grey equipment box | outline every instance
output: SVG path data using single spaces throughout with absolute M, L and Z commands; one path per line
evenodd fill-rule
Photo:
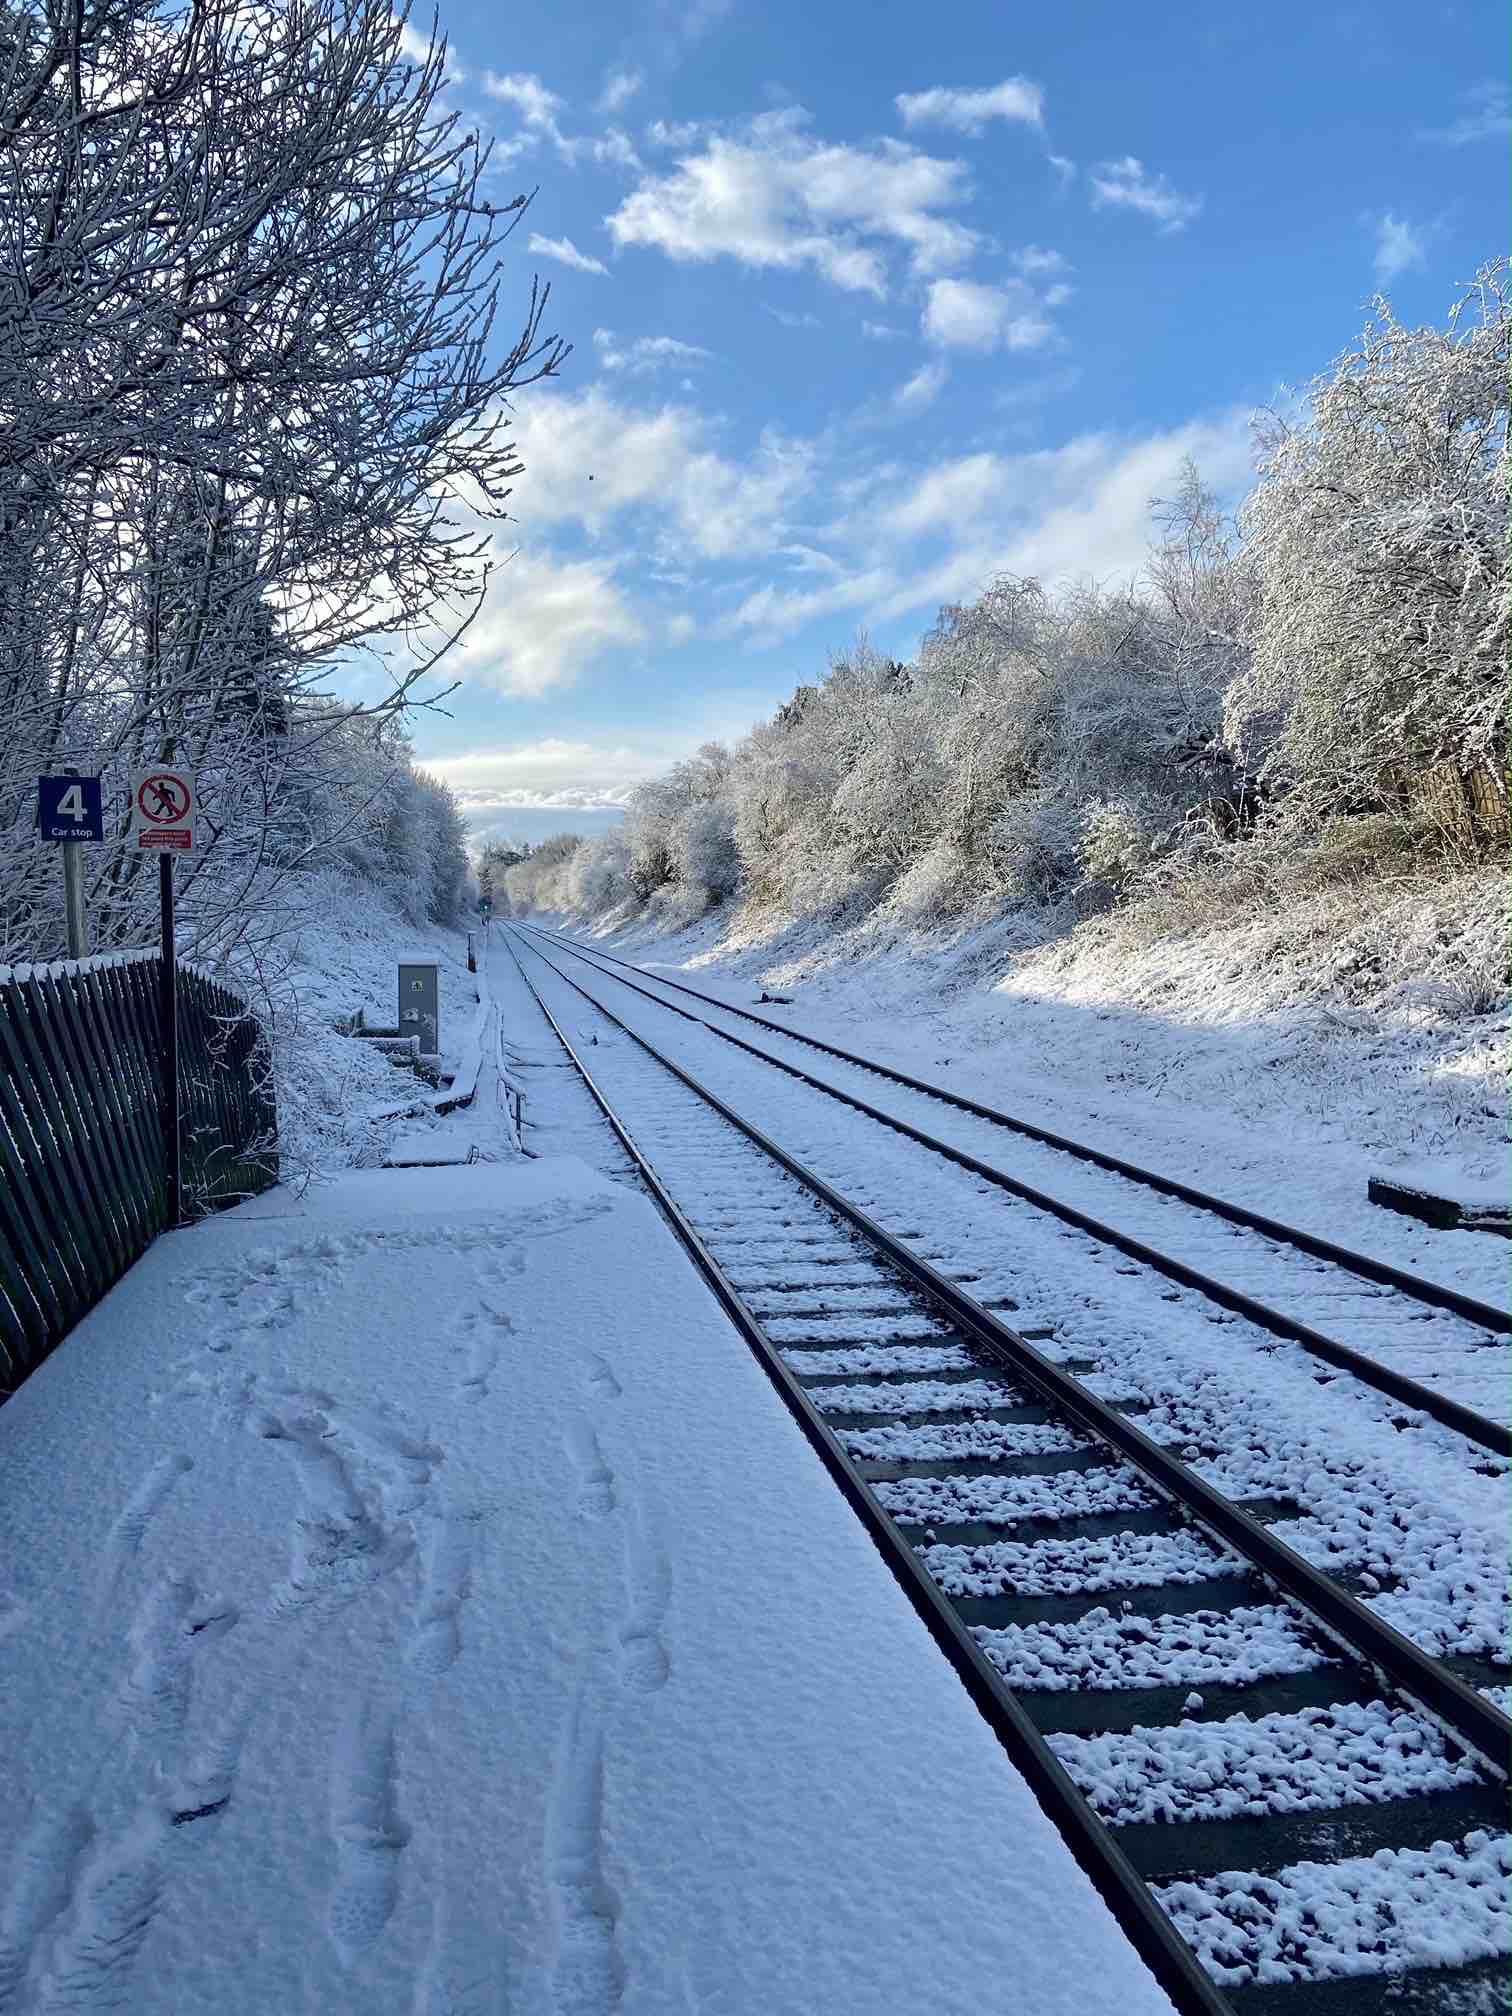
M 440 1055 L 439 1020 L 439 965 L 435 963 L 399 964 L 398 975 L 398 1025 L 401 1035 L 419 1037 L 419 1053 L 424 1056 Z

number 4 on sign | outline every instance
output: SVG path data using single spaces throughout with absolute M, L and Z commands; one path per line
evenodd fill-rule
M 82 822 L 88 817 L 82 783 L 77 781 L 71 783 L 57 801 L 56 810 L 57 816 L 62 819 Z

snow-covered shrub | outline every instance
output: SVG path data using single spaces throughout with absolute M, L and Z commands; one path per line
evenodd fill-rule
M 673 838 L 672 859 L 674 879 L 691 892 L 697 892 L 705 905 L 722 903 L 736 892 L 740 878 L 740 859 L 735 839 L 733 806 L 723 797 L 689 806 L 677 822 Z
M 1128 887 L 1152 862 L 1170 838 L 1169 810 L 1156 800 L 1127 798 L 1099 801 L 1080 807 L 1078 855 L 1083 880 L 1117 891 Z
M 593 920 L 622 906 L 631 896 L 629 849 L 623 831 L 616 829 L 583 841 L 569 860 L 567 866 L 568 907 L 574 913 Z

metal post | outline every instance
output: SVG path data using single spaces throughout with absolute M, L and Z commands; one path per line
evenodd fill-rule
M 175 926 L 172 857 L 165 851 L 159 856 L 161 929 L 160 1021 L 162 1082 L 161 1093 L 165 1164 L 165 1188 L 168 1229 L 178 1226 L 181 1219 L 182 1169 L 178 1053 Z
M 67 939 L 69 958 L 83 959 L 88 951 L 84 904 L 82 844 L 76 841 L 65 841 L 60 845 L 63 856 Z

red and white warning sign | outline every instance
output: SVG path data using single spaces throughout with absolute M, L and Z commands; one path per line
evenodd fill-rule
M 192 852 L 195 842 L 196 799 L 193 773 L 182 769 L 157 766 L 135 772 L 132 778 L 132 837 L 138 849 Z

